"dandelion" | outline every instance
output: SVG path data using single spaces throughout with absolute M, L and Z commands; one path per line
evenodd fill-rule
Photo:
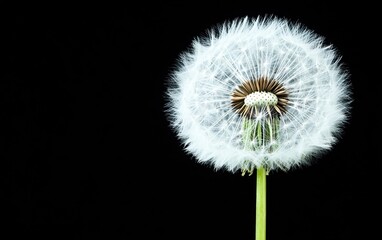
M 208 36 L 194 40 L 191 51 L 182 54 L 178 69 L 173 73 L 168 95 L 168 104 L 167 109 L 172 125 L 188 152 L 194 155 L 199 162 L 210 164 L 217 169 L 224 168 L 233 172 L 241 170 L 242 174 L 251 175 L 257 168 L 257 185 L 256 236 L 258 240 L 265 239 L 265 191 L 266 187 L 265 176 L 269 171 L 278 169 L 285 170 L 309 163 L 310 157 L 321 151 L 330 149 L 335 142 L 348 116 L 350 94 L 346 74 L 341 68 L 338 56 L 332 46 L 325 46 L 322 38 L 300 25 L 276 18 L 260 18 L 254 19 L 244 18 L 223 24 L 209 32 Z

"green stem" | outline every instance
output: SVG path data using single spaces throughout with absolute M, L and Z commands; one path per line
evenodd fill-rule
M 266 173 L 267 175 L 266 170 L 265 168 L 258 168 L 257 170 L 256 185 L 256 236 L 255 240 L 265 240 L 266 238 Z
M 250 119 L 244 119 L 243 124 L 243 137 L 244 145 L 245 149 L 252 149 L 261 148 L 269 144 L 269 151 L 273 151 L 278 145 L 273 142 L 278 139 L 279 119 L 273 118 L 263 122 L 255 122 Z M 264 159 L 264 166 L 257 168 L 256 183 L 256 223 L 255 232 L 256 240 L 266 240 L 266 178 L 267 172 L 266 163 L 266 159 Z M 251 175 L 254 169 L 254 165 L 249 162 L 245 162 L 242 167 L 242 175 L 244 176 L 247 171 Z M 255 144 L 251 144 L 254 140 Z

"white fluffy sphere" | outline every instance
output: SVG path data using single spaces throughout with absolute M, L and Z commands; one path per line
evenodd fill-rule
M 195 40 L 190 51 L 183 54 L 180 60 L 178 69 L 173 73 L 168 92 L 167 112 L 172 125 L 188 152 L 194 155 L 198 161 L 211 164 L 217 169 L 223 167 L 234 172 L 249 162 L 254 168 L 265 167 L 269 170 L 281 168 L 285 170 L 308 162 L 309 156 L 321 150 L 330 149 L 348 116 L 350 94 L 346 74 L 341 69 L 338 57 L 332 46 L 323 46 L 323 39 L 300 25 L 294 25 L 284 20 L 273 18 L 261 18 L 253 19 L 243 18 L 222 25 L 210 32 L 208 37 Z M 233 92 L 249 81 L 256 83 L 260 79 L 273 80 L 285 89 L 285 102 L 283 111 L 279 115 L 276 111 L 279 124 L 277 139 L 277 147 L 270 151 L 266 147 L 246 148 L 243 139 L 243 120 L 249 116 L 239 114 L 232 104 Z M 272 117 L 266 103 L 277 104 L 272 93 L 263 93 L 259 91 L 247 98 L 247 102 L 258 106 L 251 120 L 261 122 Z

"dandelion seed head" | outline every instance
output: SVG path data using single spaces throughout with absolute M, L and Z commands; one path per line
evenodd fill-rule
M 167 112 L 172 126 L 188 152 L 194 155 L 199 162 L 209 163 L 217 169 L 224 168 L 234 172 L 248 165 L 258 168 L 264 166 L 270 170 L 277 169 L 287 170 L 292 167 L 307 164 L 311 156 L 318 152 L 329 149 L 335 142 L 349 114 L 350 94 L 347 74 L 342 70 L 339 57 L 332 46 L 325 46 L 322 38 L 300 25 L 276 18 L 259 18 L 255 19 L 243 18 L 222 25 L 218 28 L 211 31 L 208 37 L 195 40 L 190 51 L 184 53 L 179 61 L 179 66 L 173 73 L 168 93 Z M 246 121 L 249 128 L 257 134 L 257 138 L 248 147 L 244 139 L 243 125 Z M 272 132 L 274 126 L 278 133 Z

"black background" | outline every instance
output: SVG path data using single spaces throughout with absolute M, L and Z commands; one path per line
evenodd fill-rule
M 254 239 L 255 222 L 254 179 L 201 165 L 183 151 L 163 112 L 167 79 L 174 68 L 179 54 L 189 48 L 192 40 L 217 24 L 237 17 L 274 15 L 297 21 L 326 38 L 326 44 L 333 44 L 341 55 L 345 68 L 350 72 L 353 95 L 351 117 L 340 140 L 331 151 L 313 161 L 311 166 L 284 172 L 273 172 L 268 176 L 267 223 L 267 239 L 378 239 L 380 226 L 381 200 L 380 117 L 380 81 L 381 58 L 377 6 L 347 4 L 338 8 L 328 4 L 282 5 L 233 1 L 229 3 L 212 2 L 207 5 L 194 2 L 136 6 L 37 6 L 21 8 L 3 8 L 1 57 L 2 61 L 0 88 L 1 103 L 0 196 L 0 219 L 7 223 L 0 225 L 2 234 L 12 233 L 11 239 L 23 236 L 56 239 L 182 239 Z

